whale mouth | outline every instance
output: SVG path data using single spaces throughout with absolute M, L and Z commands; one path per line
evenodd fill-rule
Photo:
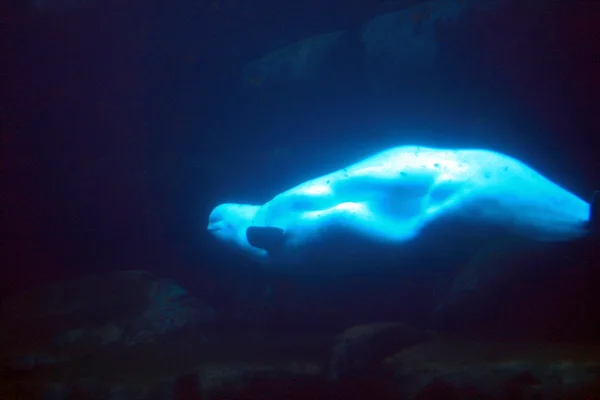
M 210 232 L 212 232 L 220 230 L 220 228 L 218 227 L 213 227 L 209 226 L 208 228 L 207 226 L 207 230 Z

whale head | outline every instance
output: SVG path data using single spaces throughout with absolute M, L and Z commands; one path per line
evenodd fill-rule
M 252 223 L 260 206 L 247 204 L 225 203 L 215 207 L 210 214 L 207 227 L 207 231 L 221 242 L 226 245 L 253 257 L 260 259 L 266 257 L 266 251 L 251 246 L 246 237 L 246 230 Z

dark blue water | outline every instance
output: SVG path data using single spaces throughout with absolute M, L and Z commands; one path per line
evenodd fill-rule
M 142 269 L 174 280 L 217 310 L 222 326 L 243 329 L 339 331 L 358 322 L 403 319 L 419 325 L 429 325 L 439 289 L 428 284 L 434 275 L 447 285 L 468 260 L 475 242 L 447 255 L 434 247 L 429 252 L 431 271 L 415 271 L 405 282 L 407 271 L 322 277 L 301 277 L 269 271 L 220 247 L 205 231 L 209 210 L 222 201 L 262 202 L 288 187 L 335 169 L 387 147 L 409 143 L 453 147 L 486 147 L 514 154 L 583 198 L 589 197 L 600 181 L 598 134 L 600 130 L 600 54 L 599 7 L 593 2 L 504 2 L 495 12 L 474 11 L 454 20 L 438 22 L 433 30 L 438 48 L 436 61 L 424 68 L 403 64 L 391 67 L 365 55 L 359 30 L 370 17 L 417 3 L 330 0 L 301 2 L 178 1 L 173 2 L 92 0 L 79 4 L 2 4 L 0 122 L 2 140 L 1 259 L 0 299 L 37 285 L 127 269 Z M 342 29 L 349 32 L 342 45 L 305 81 L 284 80 L 277 83 L 244 75 L 244 65 L 304 37 Z M 574 331 L 561 322 L 547 337 L 590 340 L 598 331 L 587 323 L 598 311 L 597 273 L 589 267 L 564 288 L 567 300 L 550 303 L 556 313 L 573 315 Z M 543 256 L 558 282 L 565 282 L 560 256 L 585 257 L 593 264 L 599 260 L 588 243 L 559 244 Z M 535 289 L 520 287 L 512 308 L 531 302 L 526 294 Z M 423 30 L 420 14 L 412 16 L 415 36 Z M 538 314 L 550 306 L 537 303 Z M 386 258 L 388 266 L 402 263 Z M 561 290 L 556 284 L 545 291 Z M 246 307 L 239 317 L 240 302 Z

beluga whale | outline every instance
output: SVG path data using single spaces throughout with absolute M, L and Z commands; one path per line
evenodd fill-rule
M 568 241 L 584 237 L 596 229 L 599 220 L 597 191 L 589 203 L 555 183 L 521 161 L 508 155 L 485 149 L 448 149 L 409 145 L 387 149 L 349 166 L 305 182 L 280 193 L 262 205 L 227 203 L 216 206 L 210 214 L 207 229 L 217 239 L 263 263 L 305 263 L 307 254 L 320 254 L 321 250 L 334 247 L 336 252 L 350 251 L 367 244 L 380 244 L 393 247 L 408 244 L 422 236 L 427 229 L 435 230 L 440 221 L 459 221 L 493 227 L 537 241 Z M 450 231 L 454 237 L 463 233 L 458 228 Z

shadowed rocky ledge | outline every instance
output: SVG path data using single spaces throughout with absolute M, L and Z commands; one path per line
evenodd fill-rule
M 600 346 L 567 344 L 504 342 L 466 342 L 397 322 L 378 323 L 355 326 L 335 337 L 323 334 L 287 334 L 236 332 L 218 333 L 210 328 L 215 312 L 201 301 L 191 296 L 179 285 L 144 272 L 129 271 L 98 276 L 39 288 L 10 299 L 3 305 L 1 347 L 0 398 L 13 399 L 241 399 L 492 399 L 580 399 L 600 393 Z

